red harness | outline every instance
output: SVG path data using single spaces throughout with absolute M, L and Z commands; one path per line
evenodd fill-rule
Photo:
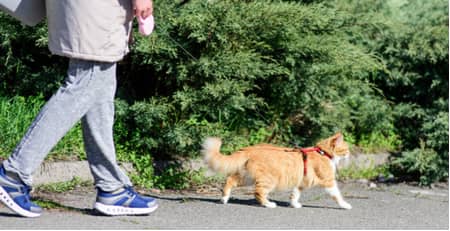
M 330 160 L 333 158 L 331 155 L 321 149 L 322 148 L 316 147 L 311 147 L 307 148 L 301 148 L 299 149 L 303 156 L 304 168 L 304 176 L 308 175 L 307 174 L 307 154 L 311 152 L 313 152 L 318 153 L 318 154 L 327 156 Z

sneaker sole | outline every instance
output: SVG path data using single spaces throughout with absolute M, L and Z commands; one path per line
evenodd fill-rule
M 0 201 L 3 203 L 10 209 L 16 213 L 24 217 L 28 217 L 30 218 L 34 217 L 38 217 L 42 214 L 38 213 L 34 213 L 24 209 L 21 207 L 16 203 L 14 201 L 9 195 L 3 188 L 4 187 L 0 187 Z
M 113 216 L 128 215 L 144 215 L 149 214 L 156 210 L 158 207 L 157 203 L 153 206 L 148 208 L 135 208 L 125 207 L 121 206 L 107 205 L 97 202 L 94 205 L 94 209 L 95 209 L 101 213 L 107 215 Z

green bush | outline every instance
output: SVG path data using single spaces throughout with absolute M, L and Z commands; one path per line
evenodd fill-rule
M 203 121 L 209 124 L 218 124 L 238 136 L 247 137 L 260 129 L 267 131 L 267 135 L 259 141 L 286 143 L 294 139 L 308 146 L 317 139 L 328 135 L 337 130 L 343 130 L 359 133 L 358 138 L 365 133 L 376 132 L 367 123 L 383 128 L 388 135 L 392 133 L 392 118 L 382 97 L 365 81 L 365 77 L 382 68 L 381 62 L 346 40 L 346 35 L 342 33 L 344 18 L 341 13 L 319 4 L 306 5 L 290 2 L 254 1 L 191 1 L 181 7 L 161 1 L 155 13 L 156 17 L 161 16 L 159 27 L 150 39 L 138 37 L 129 61 L 122 68 L 126 70 L 139 70 L 126 84 L 135 86 L 132 95 L 145 96 L 145 92 L 150 93 L 151 103 L 142 102 L 150 107 L 157 101 L 159 106 L 170 110 L 164 119 L 172 147 L 179 146 L 175 153 L 187 153 L 183 149 L 192 142 L 197 143 L 203 138 L 189 123 Z M 145 123 L 137 129 L 146 129 L 147 147 L 154 147 L 155 143 L 149 131 L 160 133 L 163 129 L 155 130 L 155 124 Z M 355 104 L 350 98 L 357 99 L 361 97 L 369 99 L 376 105 L 362 101 Z M 374 111 L 385 116 L 370 116 Z M 359 105 L 368 105 L 364 109 Z
M 64 78 L 67 65 L 66 60 L 56 56 L 51 56 L 47 48 L 47 32 L 45 23 L 41 23 L 36 27 L 29 27 L 22 25 L 11 17 L 1 12 L 0 13 L 0 52 L 2 55 L 0 57 L 0 96 L 7 97 L 13 97 L 17 95 L 24 96 L 37 96 L 41 95 L 48 99 L 58 87 L 60 82 Z
M 381 90 L 386 98 L 392 105 L 392 114 L 394 131 L 401 141 L 401 149 L 403 154 L 398 158 L 395 166 L 403 165 L 400 169 L 408 169 L 407 175 L 412 171 L 426 174 L 415 177 L 425 184 L 448 177 L 448 174 L 448 55 L 449 40 L 448 35 L 448 1 L 440 0 L 423 1 L 417 0 L 390 0 L 386 1 L 370 0 L 348 0 L 344 1 L 336 1 L 336 7 L 351 12 L 353 16 L 348 18 L 347 24 L 355 24 L 360 26 L 351 27 L 347 31 L 354 43 L 359 45 L 378 56 L 385 66 L 385 70 L 369 77 L 369 80 Z M 410 161 L 415 155 L 421 156 L 428 152 L 436 163 L 431 163 L 430 159 L 417 157 L 417 161 L 424 161 L 424 163 L 414 163 Z M 432 174 L 424 173 L 419 166 L 437 170 Z M 423 141 L 426 145 L 426 150 L 418 145 Z M 397 170 L 397 174 L 403 174 Z
M 406 151 L 402 153 L 401 157 L 395 158 L 392 162 L 390 168 L 396 175 L 402 176 L 401 178 L 410 180 L 414 180 L 418 179 L 421 185 L 429 185 L 432 183 L 440 180 L 444 177 L 448 177 L 448 169 L 443 168 L 444 161 L 438 154 L 435 150 L 426 147 L 424 142 L 421 142 L 421 147 L 410 151 Z M 447 165 L 448 168 L 448 162 Z

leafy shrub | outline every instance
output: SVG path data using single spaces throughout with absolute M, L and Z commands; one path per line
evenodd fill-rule
M 357 140 L 363 134 L 383 128 L 388 135 L 392 133 L 392 118 L 389 114 L 388 106 L 366 82 L 365 77 L 382 67 L 380 62 L 346 40 L 346 36 L 342 31 L 344 18 L 341 13 L 319 4 L 304 5 L 292 2 L 252 1 L 191 1 L 181 6 L 161 1 L 155 17 L 161 16 L 161 22 L 153 37 L 148 39 L 138 36 L 131 57 L 133 61 L 124 63 L 123 70 L 139 70 L 126 84 L 135 86 L 132 95 L 149 97 L 151 102 L 137 102 L 132 107 L 136 109 L 146 104 L 165 108 L 166 112 L 161 114 L 159 124 L 164 121 L 164 128 L 148 123 L 139 123 L 138 130 L 145 130 L 139 139 L 151 149 L 158 143 L 170 149 L 153 149 L 171 155 L 175 153 L 198 153 L 198 144 L 207 132 L 201 130 L 208 124 L 222 130 L 219 134 L 223 136 L 227 133 L 246 138 L 258 131 L 267 132 L 258 141 L 285 143 L 295 140 L 307 145 L 337 130 L 345 130 L 358 133 Z M 377 104 L 362 102 L 352 106 L 350 98 L 357 99 L 361 97 L 368 99 Z M 167 138 L 167 142 L 155 141 L 154 135 Z M 150 112 L 143 117 L 153 118 Z M 371 116 L 375 110 L 378 116 Z M 377 125 L 376 129 L 367 124 Z
M 442 168 L 444 160 L 437 154 L 435 150 L 426 147 L 424 142 L 421 142 L 421 147 L 411 151 L 407 151 L 403 152 L 401 156 L 394 159 L 391 164 L 390 168 L 394 173 L 394 174 L 403 176 L 402 178 L 406 179 L 411 180 L 419 179 L 419 183 L 422 185 L 429 185 L 434 182 L 441 180 L 444 177 L 448 177 L 448 170 Z
M 155 177 L 154 173 L 152 157 L 148 155 L 137 155 L 133 153 L 128 152 L 123 160 L 128 161 L 130 161 L 134 166 L 137 172 L 136 173 L 131 175 L 131 180 L 137 185 L 150 188 L 154 186 L 155 179 L 153 178 Z
M 1 12 L 0 13 L 0 52 L 2 55 L 0 57 L 0 80 L 0 96 L 4 96 L 12 97 L 17 95 L 24 96 L 36 96 L 41 95 L 45 98 L 50 97 L 59 85 L 60 81 L 64 78 L 67 65 L 66 60 L 56 56 L 51 56 L 47 48 L 47 32 L 45 23 L 41 23 L 36 27 L 29 27 L 22 25 L 11 17 Z
M 393 106 L 393 121 L 394 131 L 401 141 L 403 156 L 396 161 L 396 166 L 403 164 L 400 169 L 408 170 L 406 175 L 413 171 L 426 174 L 419 177 L 423 184 L 448 176 L 448 37 L 448 1 L 436 0 L 427 1 L 413 0 L 390 0 L 386 1 L 368 0 L 359 1 L 347 0 L 345 1 L 336 1 L 337 7 L 353 13 L 354 17 L 349 17 L 348 23 L 358 23 L 360 27 L 352 27 L 347 31 L 355 44 L 359 44 L 382 59 L 386 67 L 385 71 L 373 75 L 369 78 L 383 93 Z M 433 173 L 425 173 L 420 168 L 426 168 L 427 164 Z M 418 155 L 419 163 L 410 162 L 414 156 Z M 426 143 L 426 148 L 418 145 L 422 142 Z M 429 158 L 423 158 L 425 153 L 429 154 Z

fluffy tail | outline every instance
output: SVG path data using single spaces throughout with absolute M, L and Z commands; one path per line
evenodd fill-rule
M 248 159 L 247 155 L 244 153 L 238 152 L 228 156 L 220 153 L 220 148 L 222 143 L 219 138 L 208 137 L 202 145 L 202 152 L 204 160 L 212 170 L 227 175 L 231 175 L 239 172 L 244 166 Z

